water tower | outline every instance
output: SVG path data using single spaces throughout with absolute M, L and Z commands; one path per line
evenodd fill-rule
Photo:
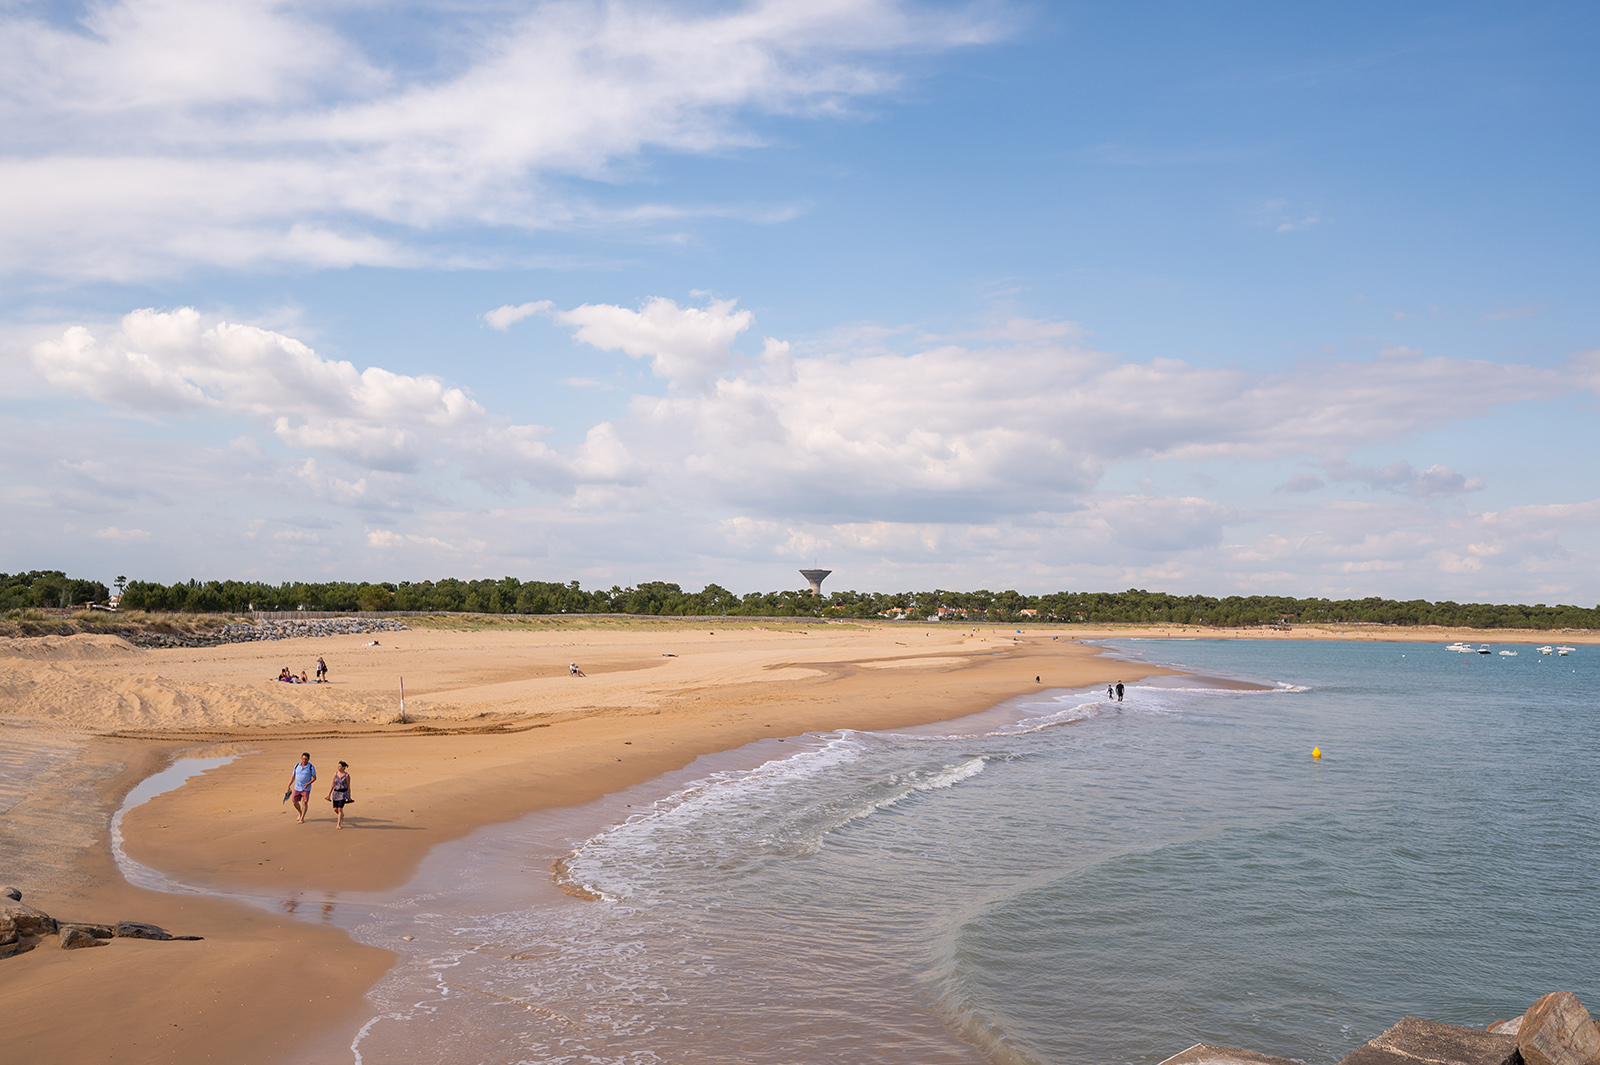
M 821 587 L 822 581 L 833 572 L 827 569 L 801 569 L 800 573 L 809 583 L 812 594 L 818 598 L 821 594 Z

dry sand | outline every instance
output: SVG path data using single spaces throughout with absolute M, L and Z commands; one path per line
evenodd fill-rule
M 144 920 L 207 938 L 195 944 L 118 940 L 85 951 L 38 950 L 0 963 L 0 993 L 7 1005 L 8 1062 L 282 1062 L 295 1057 L 316 1034 L 359 1024 L 363 994 L 389 965 L 388 952 L 353 943 L 341 931 L 222 898 L 233 890 L 268 895 L 398 888 L 433 845 L 541 808 L 581 804 L 756 739 L 840 728 L 882 729 L 956 718 L 1026 692 L 1136 680 L 1162 670 L 1109 660 L 1075 640 L 1097 636 L 1215 636 L 1212 630 L 1028 628 L 893 625 L 726 622 L 707 624 L 672 621 L 430 630 L 230 645 L 211 649 L 143 651 L 102 635 L 0 642 L 0 751 L 22 749 L 53 762 L 26 794 L 0 795 L 0 881 L 23 887 L 27 901 L 63 919 Z M 123 824 L 127 854 L 183 883 L 213 887 L 216 895 L 158 893 L 132 887 L 116 872 L 109 843 L 110 816 L 130 788 L 179 753 L 199 748 L 239 754 L 235 761 L 130 811 Z M 1510 642 L 1505 633 L 1349 628 L 1229 632 L 1250 637 Z M 320 771 L 311 820 L 300 826 L 281 799 L 291 766 L 308 749 Z M 351 763 L 356 799 L 340 832 L 323 795 L 339 758 Z M 330 663 L 329 685 L 289 686 L 273 681 L 282 665 L 312 672 L 318 654 Z M 1575 634 L 1533 634 L 1519 642 L 1578 642 Z M 404 676 L 408 723 L 398 724 L 400 677 Z M 567 675 L 574 660 L 588 676 Z

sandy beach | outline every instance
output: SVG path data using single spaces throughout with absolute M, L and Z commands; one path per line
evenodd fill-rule
M 4 641 L 0 649 L 0 742 L 33 773 L 24 789 L 0 797 L 0 881 L 22 888 L 27 902 L 63 920 L 152 922 L 203 941 L 171 943 L 118 939 L 91 950 L 40 949 L 0 962 L 0 992 L 11 1006 L 6 1045 L 19 1062 L 286 1061 L 321 1034 L 357 1024 L 363 994 L 390 964 L 389 952 L 355 943 L 340 930 L 227 897 L 290 898 L 297 892 L 377 891 L 402 886 L 433 846 L 538 809 L 579 805 L 758 739 L 840 728 L 875 730 L 950 720 L 1029 692 L 1134 681 L 1162 670 L 1111 660 L 1080 640 L 1106 636 L 1457 640 L 1496 643 L 1598 642 L 1595 635 L 1364 628 L 1217 631 L 975 626 L 717 620 L 498 625 L 153 651 L 97 636 Z M 128 790 L 180 754 L 233 754 L 235 760 L 129 811 L 121 825 L 129 858 L 208 894 L 148 891 L 128 884 L 113 860 L 109 823 Z M 293 761 L 309 750 L 320 772 L 310 819 L 302 826 L 281 800 Z M 322 796 L 339 758 L 350 762 L 357 797 L 340 832 Z M 313 671 L 319 654 L 329 662 L 331 684 L 294 686 L 274 682 L 280 668 Z M 400 722 L 400 678 L 404 677 L 406 721 Z

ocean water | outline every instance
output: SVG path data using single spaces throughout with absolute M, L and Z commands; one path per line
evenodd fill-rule
M 436 850 L 409 888 L 391 897 L 339 900 L 356 937 L 399 951 L 400 961 L 371 995 L 372 1015 L 348 1051 L 355 1062 L 811 1063 L 1153 1063 L 1198 1041 L 1244 1046 L 1317 1064 L 1331 1063 L 1408 1012 L 1473 1026 L 1521 1013 L 1540 993 L 1566 988 L 1600 1008 L 1600 648 L 1581 647 L 1570 657 L 1459 655 L 1429 644 L 1256 641 L 1122 641 L 1114 652 L 1268 686 L 1270 691 L 1224 690 L 1181 679 L 1132 686 L 1120 705 L 1095 692 L 1050 692 L 959 722 L 895 733 L 848 732 L 766 741 L 584 809 L 543 813 Z

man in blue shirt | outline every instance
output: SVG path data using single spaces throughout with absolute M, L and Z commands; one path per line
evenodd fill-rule
M 297 815 L 297 823 L 304 823 L 306 817 L 309 812 L 310 790 L 317 776 L 315 768 L 311 763 L 309 753 L 303 753 L 299 762 L 293 767 L 289 789 Z

